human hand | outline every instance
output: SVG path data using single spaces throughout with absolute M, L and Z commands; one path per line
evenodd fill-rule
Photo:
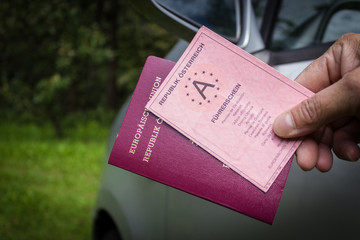
M 279 115 L 275 120 L 273 128 L 275 133 L 279 136 L 285 138 L 292 138 L 305 136 L 304 140 L 296 151 L 297 161 L 300 167 L 305 170 L 310 170 L 316 167 L 321 171 L 325 172 L 330 170 L 333 162 L 333 158 L 331 150 L 340 158 L 345 160 L 354 161 L 360 159 L 360 147 L 357 145 L 360 141 L 360 34 L 344 34 L 341 38 L 340 38 L 319 58 L 310 65 L 297 77 L 296 81 L 317 94 L 304 101 L 293 108 Z

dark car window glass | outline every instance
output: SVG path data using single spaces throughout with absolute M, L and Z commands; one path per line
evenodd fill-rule
M 235 0 L 169 0 L 155 0 L 169 10 L 182 17 L 189 21 L 194 22 L 199 26 L 203 25 L 222 35 L 226 37 L 233 38 L 237 38 L 237 23 L 236 25 L 237 16 L 236 5 Z
M 256 20 L 256 24 L 259 30 L 260 29 L 261 29 L 262 20 L 264 15 L 264 13 L 266 6 L 267 0 L 252 0 L 251 2 L 253 7 Z
M 337 12 L 332 16 L 330 20 L 325 29 L 324 35 L 322 39 L 322 42 L 327 42 L 334 41 L 339 38 L 339 37 L 345 33 L 351 32 L 360 33 L 360 10 L 355 10 L 345 9 Z
M 330 0 L 290 0 L 283 0 L 273 32 L 271 46 L 272 50 L 282 50 L 300 48 L 313 44 L 316 38 L 322 18 L 327 9 L 333 4 L 338 1 Z

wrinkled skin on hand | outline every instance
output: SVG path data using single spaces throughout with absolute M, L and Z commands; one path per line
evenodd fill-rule
M 300 167 L 305 170 L 310 170 L 315 167 L 323 172 L 329 171 L 332 167 L 333 157 L 331 150 L 340 158 L 345 160 L 354 161 L 360 159 L 360 149 L 358 145 L 360 141 L 360 34 L 349 33 L 344 35 L 340 38 L 319 58 L 310 65 L 297 77 L 296 81 L 317 94 L 278 116 L 274 123 L 274 132 L 279 136 L 285 138 L 291 138 L 305 136 L 304 140 L 296 152 L 297 160 Z

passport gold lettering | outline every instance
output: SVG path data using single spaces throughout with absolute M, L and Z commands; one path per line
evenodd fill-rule
M 230 167 L 223 163 L 222 162 L 222 167 L 229 169 L 230 169 Z
M 144 111 L 139 122 L 138 127 L 134 136 L 134 138 L 130 147 L 129 152 L 129 153 L 134 154 L 135 154 L 137 146 L 142 135 L 142 130 L 144 129 L 147 119 L 149 115 L 149 112 L 146 110 L 144 110 Z
M 146 150 L 143 159 L 143 161 L 148 162 L 150 158 L 152 153 L 152 149 L 155 145 L 160 129 L 160 126 L 154 126 L 153 132 L 150 139 Z
M 163 121 L 161 118 L 157 118 L 156 122 L 160 125 L 161 123 L 162 125 Z
M 129 153 L 134 154 L 135 154 L 136 149 L 142 134 L 142 130 L 144 129 L 149 113 L 147 110 L 144 110 L 144 111 L 137 126 L 139 126 L 138 127 L 134 136 L 134 137 L 133 141 L 129 150 Z M 156 76 L 149 97 L 149 101 L 158 89 L 161 83 L 162 78 Z
M 149 100 L 151 99 L 154 94 L 155 94 L 159 87 L 161 83 L 161 79 L 162 80 L 160 77 L 156 77 L 154 83 L 153 82 L 153 86 L 152 88 L 149 96 Z

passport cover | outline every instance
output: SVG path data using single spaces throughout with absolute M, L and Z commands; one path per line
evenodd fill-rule
M 233 171 L 182 135 L 145 109 L 145 105 L 153 96 L 175 63 L 170 61 L 150 56 L 146 62 L 115 142 L 109 160 L 109 164 L 119 167 L 202 198 L 224 206 L 270 224 L 273 222 L 287 177 L 290 168 L 291 160 L 287 163 L 269 190 L 265 193 Z
M 277 137 L 273 131 L 273 121 L 279 114 L 306 99 L 314 93 L 286 77 L 248 53 L 205 27 L 202 27 L 198 32 L 155 95 L 145 107 L 212 155 L 265 192 L 269 189 L 283 168 L 301 143 L 301 139 L 291 139 L 287 140 Z

